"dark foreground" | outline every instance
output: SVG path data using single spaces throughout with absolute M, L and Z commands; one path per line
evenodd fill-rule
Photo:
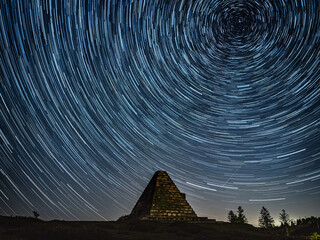
M 128 222 L 85 222 L 81 221 L 77 222 L 59 221 L 42 221 L 34 218 L 16 217 L 4 217 L 0 216 L 0 240 L 21 240 L 25 239 L 30 240 L 116 240 L 130 240 L 156 240 L 160 239 L 167 240 L 175 239 L 180 240 L 203 240 L 207 239 L 214 240 L 276 240 L 285 239 L 278 233 L 274 231 L 272 233 L 264 231 L 247 224 L 242 225 L 216 222 L 218 223 L 209 223 L 165 222 L 132 221 Z M 296 236 L 289 239 L 305 239 Z

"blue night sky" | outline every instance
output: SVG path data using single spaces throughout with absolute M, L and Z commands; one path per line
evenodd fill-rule
M 320 215 L 320 2 L 315 0 L 171 0 L 64 0 L 1 0 L 0 5 L 0 215 L 16 215 L 29 216 L 37 209 L 42 219 L 87 220 L 112 220 L 129 213 L 155 171 L 166 170 L 198 215 L 226 221 L 228 211 L 241 205 L 250 223 L 256 225 L 260 210 L 264 205 L 276 221 L 281 210 L 285 209 L 292 218 Z

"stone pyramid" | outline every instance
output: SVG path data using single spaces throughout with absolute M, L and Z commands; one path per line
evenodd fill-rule
M 181 193 L 169 176 L 166 171 L 157 171 L 152 178 L 134 207 L 129 217 L 130 219 L 151 220 L 199 220 L 199 219 L 185 198 L 185 194 Z

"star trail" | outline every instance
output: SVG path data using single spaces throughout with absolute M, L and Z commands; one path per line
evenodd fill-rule
M 148 0 L 65 0 L 1 0 L 0 8 L 0 214 L 30 216 L 35 209 L 43 219 L 88 220 L 112 220 L 129 213 L 154 172 L 158 170 L 167 171 L 179 188 L 184 193 L 197 214 L 226 221 L 228 210 L 243 206 L 250 224 L 256 224 L 261 206 L 268 207 L 275 220 L 283 208 L 294 218 L 320 214 L 320 2 L 315 0 Z

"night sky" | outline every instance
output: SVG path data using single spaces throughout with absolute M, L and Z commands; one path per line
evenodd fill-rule
M 264 205 L 276 221 L 281 210 L 285 209 L 292 218 L 320 215 L 320 2 L 316 0 L 122 0 L 0 0 L 0 215 L 14 215 L 31 216 L 33 210 L 38 210 L 41 219 L 88 220 L 113 220 L 130 212 L 155 171 L 166 170 L 180 190 L 185 193 L 190 204 L 198 215 L 226 221 L 228 211 L 241 205 L 250 223 L 256 225 L 260 210 Z

